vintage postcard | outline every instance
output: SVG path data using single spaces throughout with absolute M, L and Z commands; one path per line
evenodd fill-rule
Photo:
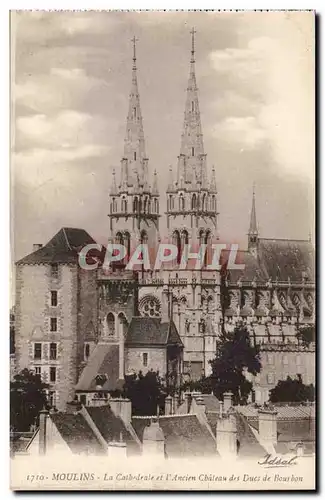
M 11 11 L 11 181 L 12 287 L 10 318 L 10 428 L 11 489 L 16 490 L 312 490 L 316 488 L 315 271 L 314 191 L 315 161 L 315 13 L 310 11 Z

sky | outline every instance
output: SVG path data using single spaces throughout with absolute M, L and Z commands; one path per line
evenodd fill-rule
M 196 27 L 196 70 L 204 144 L 209 172 L 215 167 L 218 190 L 219 231 L 222 241 L 237 242 L 245 249 L 254 183 L 258 224 L 261 237 L 307 239 L 314 226 L 315 113 L 314 104 L 314 17 L 312 13 L 296 12 L 63 12 L 23 11 L 13 13 L 11 21 L 12 171 L 11 210 L 14 261 L 31 252 L 33 243 L 45 243 L 62 227 L 84 227 L 96 240 L 105 243 L 108 232 L 108 201 L 113 167 L 119 174 L 131 82 L 132 52 L 131 37 L 138 37 L 137 50 L 138 80 L 150 174 L 157 169 L 161 199 L 161 213 L 165 212 L 165 192 L 170 164 L 176 176 L 177 157 L 179 153 L 191 48 L 190 28 Z

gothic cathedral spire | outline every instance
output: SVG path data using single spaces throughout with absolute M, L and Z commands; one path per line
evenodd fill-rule
M 148 160 L 146 155 L 144 134 L 137 78 L 136 39 L 134 36 L 132 40 L 133 46 L 133 53 L 132 76 L 131 90 L 129 96 L 129 105 L 127 118 L 126 131 L 124 143 L 124 153 L 122 161 L 120 189 L 134 186 L 135 182 L 135 175 L 137 176 L 139 185 L 143 186 L 148 179 Z
M 137 77 L 136 38 L 132 38 L 133 49 L 132 76 L 131 90 L 129 96 L 129 100 L 123 156 L 121 162 L 121 174 L 118 189 L 115 183 L 115 175 L 113 175 L 113 183 L 110 195 L 110 223 L 109 227 L 110 239 L 126 245 L 130 250 L 131 238 L 134 245 L 138 241 L 147 241 L 153 246 L 157 239 L 159 215 L 159 196 L 157 174 L 153 178 L 153 188 L 149 186 L 148 159 L 146 155 L 144 134 Z
M 255 254 L 257 249 L 258 239 L 258 234 L 257 219 L 256 214 L 255 193 L 255 186 L 254 184 L 253 189 L 252 204 L 250 220 L 250 224 L 248 234 L 248 250 L 252 252 L 251 253 Z
M 187 87 L 184 118 L 181 142 L 180 154 L 178 158 L 176 182 L 173 182 L 172 172 L 170 172 L 170 179 L 167 189 L 167 227 L 171 238 L 175 241 L 180 249 L 191 235 L 192 241 L 208 242 L 212 239 L 218 239 L 217 228 L 217 197 L 215 173 L 213 171 L 211 182 L 208 181 L 206 156 L 204 148 L 199 105 L 198 90 L 195 71 L 195 32 L 194 27 L 191 31 L 191 48 L 190 69 Z
M 183 128 L 181 142 L 180 155 L 178 165 L 178 182 L 180 182 L 180 177 L 183 177 L 185 184 L 204 184 L 206 180 L 206 169 L 204 149 L 198 95 L 198 90 L 196 82 L 195 65 L 195 32 L 194 27 L 191 31 L 192 43 L 191 49 L 190 70 L 187 88 Z

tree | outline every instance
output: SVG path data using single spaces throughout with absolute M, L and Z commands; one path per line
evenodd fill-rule
M 132 414 L 145 416 L 146 415 L 153 415 L 157 414 L 157 408 L 164 409 L 164 401 L 167 393 L 162 383 L 161 377 L 159 376 L 159 372 L 155 372 L 151 370 L 144 375 L 141 371 L 137 374 L 133 374 L 125 377 L 125 381 L 122 393 L 123 397 L 130 399 L 132 403 Z
M 301 344 L 307 347 L 309 347 L 310 343 L 315 342 L 315 326 L 313 325 L 306 325 L 308 326 L 304 326 L 300 327 L 298 332 L 296 335 L 297 339 L 301 342 Z
M 39 375 L 35 375 L 34 372 L 24 368 L 21 372 L 14 376 L 14 380 L 10 384 L 10 426 L 13 431 L 22 432 L 30 430 L 31 425 L 38 423 L 39 412 L 45 407 L 47 407 L 47 399 L 45 390 L 49 388 L 48 384 L 43 383 Z
M 242 403 L 246 403 L 249 394 L 252 388 L 252 384 L 245 376 L 245 370 L 253 375 L 259 373 L 261 369 L 261 364 L 259 354 L 259 347 L 251 345 L 249 333 L 246 327 L 242 326 L 238 326 L 231 332 L 224 332 L 217 341 L 216 350 L 216 357 L 210 363 L 212 368 L 211 383 L 211 388 L 218 399 L 222 399 L 224 393 L 230 391 L 233 393 L 235 404 Z
M 272 403 L 285 402 L 298 402 L 315 401 L 315 388 L 313 384 L 307 385 L 303 384 L 302 380 L 301 375 L 297 375 L 297 379 L 293 379 L 288 376 L 286 380 L 279 380 L 275 388 L 270 391 L 270 398 L 269 398 Z

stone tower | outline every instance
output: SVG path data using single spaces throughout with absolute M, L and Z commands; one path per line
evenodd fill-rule
M 167 226 L 170 239 L 178 246 L 180 251 L 190 238 L 193 245 L 204 243 L 208 243 L 213 239 L 217 239 L 217 195 L 215 173 L 213 168 L 210 183 L 207 177 L 207 167 L 202 134 L 197 84 L 195 70 L 195 30 L 191 29 L 192 43 L 190 65 L 190 70 L 187 89 L 183 128 L 181 139 L 181 146 L 177 164 L 177 175 L 174 181 L 172 169 L 170 168 L 170 177 L 167 192 Z
M 147 243 L 152 246 L 157 239 L 159 214 L 159 195 L 157 185 L 157 173 L 154 173 L 152 186 L 149 185 L 148 159 L 146 153 L 141 109 L 137 78 L 136 41 L 135 36 L 132 40 L 133 44 L 133 57 L 131 90 L 129 96 L 129 103 L 124 144 L 124 152 L 121 162 L 119 184 L 117 184 L 115 171 L 114 170 L 110 195 L 110 208 L 109 212 L 110 224 L 110 241 L 126 245 L 128 255 L 139 243 Z
M 256 257 L 257 257 L 258 241 L 258 235 L 257 220 L 256 216 L 255 195 L 255 187 L 253 188 L 252 207 L 251 212 L 250 225 L 248 235 L 248 249 L 250 253 Z
M 192 28 L 191 35 L 192 40 L 189 76 L 188 80 L 180 152 L 177 163 L 177 171 L 175 180 L 171 167 L 169 174 L 169 182 L 167 190 L 167 210 L 166 215 L 169 240 L 178 247 L 177 262 L 173 262 L 168 273 L 168 282 L 173 294 L 173 318 L 176 323 L 184 345 L 184 375 L 195 379 L 210 372 L 209 360 L 214 357 L 215 352 L 216 338 L 219 332 L 220 318 L 220 271 L 205 268 L 212 260 L 211 244 L 218 239 L 217 230 L 217 193 L 214 167 L 208 181 L 206 156 L 204 147 L 195 70 L 195 30 Z M 189 252 L 197 253 L 202 244 L 207 246 L 201 269 L 194 269 L 194 260 L 188 262 L 187 269 L 182 268 L 182 256 L 186 247 Z

